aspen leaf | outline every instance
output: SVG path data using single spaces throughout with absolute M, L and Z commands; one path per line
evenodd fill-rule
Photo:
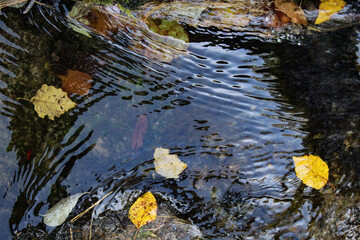
M 70 93 L 75 93 L 81 95 L 85 95 L 88 93 L 91 86 L 92 81 L 92 77 L 89 75 L 85 73 L 75 70 L 67 70 L 67 72 L 65 76 L 59 75 L 58 76 L 62 81 L 62 89 L 67 92 Z
M 46 212 L 43 220 L 46 225 L 53 227 L 55 227 L 60 225 L 64 222 L 75 206 L 78 200 L 81 196 L 85 194 L 86 193 L 78 193 L 61 200 Z
M 345 7 L 346 3 L 345 1 L 341 0 L 321 0 L 321 2 L 319 6 L 319 14 L 315 22 L 315 24 L 319 24 L 330 19 L 333 15 L 341 10 Z
M 305 184 L 316 189 L 321 189 L 328 181 L 329 169 L 327 165 L 320 157 L 311 155 L 304 155 L 306 156 L 298 157 L 294 157 L 293 155 L 293 159 L 295 164 L 295 170 L 297 177 L 301 179 L 303 182 Z
M 183 162 L 179 159 L 177 155 L 173 155 L 169 154 L 169 149 L 165 149 L 160 147 L 161 148 L 156 148 L 154 154 L 155 161 L 154 162 L 156 172 L 163 176 L 167 178 L 179 178 L 179 176 L 187 166 L 187 164 Z
M 30 101 L 34 104 L 34 108 L 37 113 L 39 117 L 44 118 L 47 114 L 49 119 L 53 120 L 56 115 L 58 117 L 70 109 L 76 106 L 76 103 L 71 100 L 67 95 L 67 93 L 60 89 L 53 86 L 49 86 L 44 83 L 40 89 L 39 89 L 34 97 L 32 97 Z
M 136 227 L 139 228 L 148 223 L 156 219 L 157 215 L 157 203 L 155 198 L 152 193 L 149 191 L 143 195 L 136 200 L 134 204 L 130 207 L 128 216 L 129 218 Z

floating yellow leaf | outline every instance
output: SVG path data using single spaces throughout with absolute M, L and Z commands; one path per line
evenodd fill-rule
M 320 157 L 311 155 L 304 155 L 306 156 L 298 157 L 293 157 L 293 158 L 295 165 L 295 170 L 297 177 L 301 179 L 303 182 L 305 184 L 316 189 L 321 189 L 328 181 L 329 169 L 327 165 Z
M 344 0 L 321 0 L 321 2 L 319 6 L 319 14 L 316 20 L 315 24 L 319 24 L 330 19 L 332 16 L 333 15 L 341 10 L 345 7 L 346 3 Z
M 39 117 L 44 118 L 47 114 L 49 119 L 53 120 L 56 115 L 58 117 L 70 109 L 76 106 L 76 103 L 71 100 L 64 91 L 59 88 L 55 88 L 54 86 L 50 86 L 43 84 L 40 90 L 39 89 L 34 97 L 32 97 L 30 101 L 34 104 L 34 110 L 38 113 Z
M 134 204 L 130 207 L 129 214 L 129 218 L 136 227 L 139 228 L 148 223 L 156 219 L 157 213 L 157 203 L 155 198 L 151 192 L 149 191 L 137 199 Z
M 187 166 L 187 164 L 183 162 L 179 159 L 177 155 L 170 155 L 168 149 L 166 149 L 159 147 L 161 148 L 156 148 L 154 154 L 155 161 L 154 162 L 156 172 L 163 176 L 167 178 L 179 178 L 179 176 Z

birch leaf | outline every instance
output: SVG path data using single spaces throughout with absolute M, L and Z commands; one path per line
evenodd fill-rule
M 345 7 L 346 3 L 344 0 L 321 0 L 321 2 L 319 6 L 319 14 L 316 20 L 315 24 L 319 24 L 330 19 L 333 15 L 341 10 Z
M 321 189 L 328 181 L 329 169 L 327 165 L 320 157 L 311 155 L 304 155 L 306 156 L 298 157 L 293 157 L 293 158 L 295 165 L 295 170 L 297 177 L 301 179 L 303 182 L 305 184 L 316 189 Z
M 177 155 L 173 155 L 169 154 L 169 150 L 159 147 L 161 148 L 156 148 L 154 154 L 155 161 L 154 162 L 156 172 L 163 176 L 167 178 L 179 178 L 179 176 L 187 166 L 187 164 L 183 162 L 179 159 Z
M 45 224 L 49 226 L 54 227 L 58 226 L 65 222 L 66 219 L 71 212 L 75 206 L 78 200 L 81 196 L 85 194 L 86 193 L 78 193 L 61 200 L 46 212 L 43 220 Z
M 53 87 L 55 86 L 49 86 L 44 83 L 40 89 L 39 89 L 34 97 L 32 97 L 30 101 L 34 104 L 34 108 L 37 113 L 39 117 L 43 118 L 47 115 L 53 121 L 55 116 L 58 117 L 70 109 L 76 106 L 76 103 L 71 100 L 67 95 L 67 93 L 60 89 Z
M 133 205 L 130 208 L 128 217 L 137 228 L 139 228 L 148 223 L 156 219 L 157 215 L 157 203 L 155 198 L 152 193 L 149 191 L 137 199 Z

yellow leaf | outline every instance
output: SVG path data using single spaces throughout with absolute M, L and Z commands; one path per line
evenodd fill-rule
M 332 16 L 333 15 L 341 10 L 345 7 L 346 3 L 345 1 L 341 0 L 321 0 L 321 2 L 319 6 L 319 14 L 315 22 L 315 24 L 319 24 L 330 19 Z
M 154 154 L 155 161 L 154 162 L 156 172 L 163 176 L 167 178 L 179 178 L 179 176 L 187 166 L 187 164 L 183 162 L 179 159 L 177 155 L 170 155 L 168 149 L 166 149 L 159 147 L 161 148 L 156 148 Z
M 149 191 L 137 199 L 134 204 L 130 207 L 129 214 L 129 218 L 136 227 L 139 228 L 148 223 L 156 219 L 157 213 L 157 203 L 155 198 L 151 192 Z
M 328 181 L 329 169 L 327 165 L 320 157 L 311 155 L 304 155 L 306 156 L 298 157 L 293 157 L 293 158 L 295 165 L 295 170 L 297 177 L 301 179 L 303 182 L 305 184 L 316 189 L 321 189 Z
M 53 120 L 56 115 L 58 117 L 70 109 L 76 106 L 76 103 L 71 100 L 64 91 L 59 88 L 55 88 L 54 86 L 49 86 L 44 83 L 40 89 L 39 89 L 34 97 L 32 97 L 30 101 L 34 104 L 34 108 L 37 113 L 39 117 L 44 118 L 47 114 L 49 119 Z

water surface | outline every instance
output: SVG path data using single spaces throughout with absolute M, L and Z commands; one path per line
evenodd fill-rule
M 177 216 L 190 220 L 197 225 L 206 237 L 214 239 L 258 239 L 283 238 L 300 239 L 309 237 L 309 227 L 318 215 L 321 193 L 303 185 L 295 175 L 292 155 L 323 154 L 332 146 L 321 146 L 311 138 L 317 134 L 316 129 L 324 124 L 324 115 L 332 119 L 327 110 L 318 118 L 314 118 L 312 92 L 302 94 L 300 81 L 313 81 L 316 76 L 344 76 L 351 80 L 359 77 L 354 66 L 359 63 L 359 32 L 348 28 L 350 39 L 340 33 L 321 48 L 316 40 L 329 37 L 322 35 L 298 42 L 265 38 L 255 34 L 253 28 L 248 31 L 236 32 L 206 28 L 187 28 L 190 40 L 186 55 L 181 55 L 166 63 L 145 57 L 127 47 L 128 36 L 118 32 L 111 40 L 95 34 L 91 39 L 71 30 L 64 13 L 66 6 L 60 5 L 56 11 L 37 5 L 25 16 L 15 9 L 4 9 L 4 14 L 0 16 L 0 88 L 1 167 L 0 172 L 0 211 L 1 231 L 5 239 L 9 239 L 28 226 L 38 226 L 44 230 L 41 214 L 63 197 L 80 192 L 90 192 L 94 197 L 104 192 L 115 191 L 102 206 L 103 211 L 122 209 L 114 202 L 128 191 L 152 191 L 163 202 L 167 202 Z M 39 118 L 34 110 L 32 103 L 20 99 L 33 97 L 43 83 L 61 88 L 61 81 L 57 76 L 68 69 L 75 69 L 90 74 L 94 80 L 88 95 L 80 96 L 75 94 L 69 95 L 78 105 L 54 121 Z M 153 154 L 156 147 L 169 148 L 170 152 L 179 156 L 188 166 L 178 180 L 166 179 L 155 172 Z M 137 150 L 130 147 L 137 118 L 145 118 L 148 124 L 142 145 Z M 358 186 L 358 178 L 344 178 L 337 188 L 341 191 L 343 186 Z M 337 41 L 348 39 L 348 43 L 340 49 L 345 54 L 337 55 Z M 327 89 L 324 95 L 333 93 L 333 89 Z M 352 97 L 359 95 L 354 89 Z M 345 170 L 338 175 L 345 175 Z

